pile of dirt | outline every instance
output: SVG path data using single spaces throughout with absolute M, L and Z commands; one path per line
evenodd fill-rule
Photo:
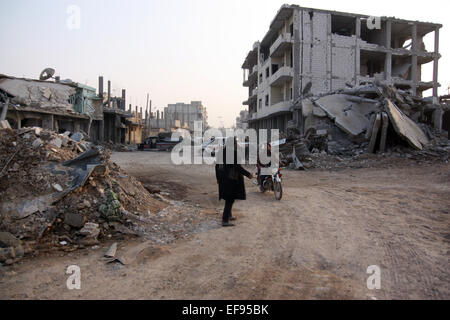
M 69 134 L 59 134 L 39 128 L 25 128 L 17 130 L 0 129 L 0 263 L 12 264 L 27 254 L 35 254 L 39 251 L 58 249 L 69 251 L 96 244 L 103 239 L 126 235 L 137 235 L 148 227 L 141 226 L 145 220 L 151 218 L 154 213 L 166 208 L 168 204 L 146 190 L 139 181 L 123 172 L 118 166 L 110 161 L 110 151 L 98 146 L 93 146 L 79 137 L 71 138 Z

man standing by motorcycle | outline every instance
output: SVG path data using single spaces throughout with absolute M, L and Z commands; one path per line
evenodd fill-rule
M 221 199 L 225 200 L 225 205 L 222 220 L 222 226 L 227 227 L 235 226 L 230 221 L 236 220 L 232 215 L 232 207 L 236 199 L 237 200 L 246 200 L 246 192 L 243 178 L 244 174 L 248 179 L 253 179 L 253 175 L 242 167 L 238 162 L 237 151 L 237 139 L 232 137 L 227 139 L 234 139 L 225 144 L 232 147 L 234 144 L 233 159 L 232 163 L 227 163 L 226 150 L 226 146 L 216 154 L 216 165 L 215 169 L 216 173 L 216 177 L 219 189 L 219 200 Z M 217 160 L 222 159 L 222 162 Z
M 257 181 L 261 192 L 263 192 L 265 191 L 263 185 L 263 183 L 267 175 L 261 175 L 261 168 L 267 168 L 271 167 L 271 163 L 269 160 L 269 163 L 264 165 L 261 163 L 259 154 L 258 152 L 257 163 Z M 267 143 L 266 147 L 267 157 L 270 158 L 271 156 L 271 144 L 269 143 Z M 264 149 L 262 149 L 261 152 L 264 152 Z

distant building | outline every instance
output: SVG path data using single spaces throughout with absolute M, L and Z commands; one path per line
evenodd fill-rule
M 242 129 L 246 130 L 248 127 L 248 120 L 249 114 L 247 110 L 242 110 L 239 115 L 236 119 L 236 129 Z
M 164 108 L 164 112 L 161 116 L 162 118 L 159 122 L 166 130 L 170 130 L 172 128 L 182 128 L 194 131 L 194 121 L 203 121 L 203 130 L 207 129 L 207 120 L 208 120 L 206 108 L 203 106 L 201 101 L 193 101 L 189 104 L 181 103 L 172 104 L 168 104 L 168 107 Z

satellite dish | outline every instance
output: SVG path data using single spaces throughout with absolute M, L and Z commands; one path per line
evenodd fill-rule
M 39 79 L 44 81 L 49 79 L 53 77 L 55 73 L 55 70 L 51 68 L 45 68 L 41 73 Z

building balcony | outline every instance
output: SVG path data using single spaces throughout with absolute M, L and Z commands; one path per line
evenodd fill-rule
M 257 82 L 258 74 L 258 67 L 256 64 L 250 71 L 249 76 L 248 74 L 248 79 L 243 82 L 243 86 L 245 87 L 249 87 Z
M 270 106 L 271 107 L 267 107 L 260 109 L 257 113 L 253 113 L 250 120 L 254 120 L 261 119 L 282 114 L 291 112 L 291 108 L 293 104 L 291 100 L 284 100 L 286 101 L 281 101 Z
M 271 76 L 270 81 L 270 86 L 278 87 L 283 85 L 285 83 L 293 80 L 294 72 L 293 73 L 293 69 L 294 68 L 285 66 L 280 68 Z
M 293 38 L 290 33 L 284 33 L 279 36 L 273 44 L 270 49 L 270 57 L 278 57 L 283 56 L 284 53 L 287 49 L 292 48 L 293 40 Z

